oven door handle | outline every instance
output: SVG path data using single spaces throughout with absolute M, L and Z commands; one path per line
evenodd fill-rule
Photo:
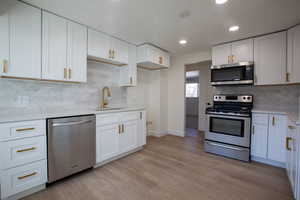
M 210 145 L 211 145 L 225 148 L 233 150 L 242 151 L 248 151 L 248 150 L 236 147 L 233 147 L 225 145 L 215 143 L 211 142 L 205 142 Z

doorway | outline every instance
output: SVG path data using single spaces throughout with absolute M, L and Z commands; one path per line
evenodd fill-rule
M 207 126 L 205 113 L 206 107 L 210 105 L 212 101 L 213 91 L 212 87 L 210 84 L 210 71 L 211 61 L 206 61 L 193 64 L 185 65 L 185 126 L 186 130 L 185 132 L 185 136 L 196 137 L 205 131 Z

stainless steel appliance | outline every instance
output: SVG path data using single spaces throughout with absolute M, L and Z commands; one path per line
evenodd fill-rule
M 253 97 L 250 95 L 215 95 L 214 98 L 214 103 L 213 107 L 207 108 L 206 112 L 208 119 L 208 129 L 205 133 L 205 151 L 245 161 L 250 161 L 251 122 L 251 110 L 253 106 Z
M 95 143 L 96 139 L 95 116 L 93 115 L 89 115 L 87 116 L 83 116 L 63 118 L 51 119 L 47 119 L 48 130 L 47 134 L 48 140 L 48 183 L 50 183 L 73 174 L 92 167 L 95 165 L 95 154 L 96 150 L 95 148 L 96 144 Z
M 232 64 L 213 66 L 211 68 L 211 83 L 213 86 L 228 85 L 250 85 L 254 83 L 254 63 L 252 62 L 241 62 L 239 63 Z

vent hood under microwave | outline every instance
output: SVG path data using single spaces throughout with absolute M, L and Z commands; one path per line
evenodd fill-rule
M 238 63 L 222 65 L 217 65 L 211 66 L 211 85 L 215 86 L 230 85 L 252 85 L 254 82 L 254 63 L 252 62 L 240 62 Z
M 151 44 L 144 44 L 137 47 L 137 65 L 140 69 L 141 68 L 149 70 L 153 70 L 168 69 L 170 65 L 170 57 L 169 53 Z

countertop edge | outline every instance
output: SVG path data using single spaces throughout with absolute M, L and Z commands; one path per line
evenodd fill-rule
M 19 116 L 8 116 L 6 119 L 3 115 L 3 117 L 0 117 L 0 124 L 4 123 L 8 123 L 24 121 L 44 120 L 50 118 L 70 117 L 74 116 L 87 115 L 93 115 L 91 114 L 99 115 L 113 113 L 129 112 L 132 111 L 146 110 L 146 108 L 144 107 L 134 107 L 132 108 L 127 108 L 115 110 L 96 111 L 90 110 L 76 111 L 72 112 L 68 111 L 63 111 L 60 113 L 54 113 L 30 114 L 26 114 Z

